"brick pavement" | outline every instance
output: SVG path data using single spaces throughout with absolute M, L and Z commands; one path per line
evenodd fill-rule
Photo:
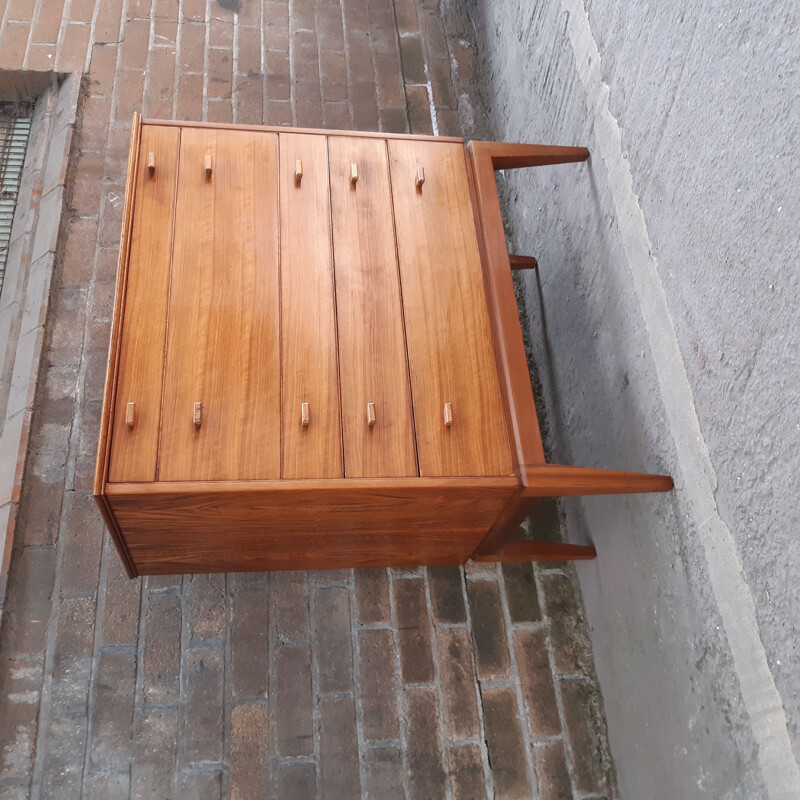
M 130 121 L 134 109 L 156 117 L 481 136 L 488 133 L 471 56 L 471 24 L 454 0 L 0 0 L 0 68 L 84 72 L 84 92 L 64 251 L 51 304 L 46 361 L 39 386 L 0 643 L 0 798 L 292 798 L 611 798 L 614 788 L 590 646 L 570 571 L 557 564 L 196 576 L 127 580 L 90 495 L 110 325 Z

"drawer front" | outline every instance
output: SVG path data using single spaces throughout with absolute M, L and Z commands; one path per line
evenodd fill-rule
M 283 415 L 282 478 L 335 478 L 343 475 L 332 256 L 330 234 L 330 208 L 325 137 L 317 135 L 280 134 L 281 298 Z
M 393 139 L 388 142 L 399 262 L 402 287 L 420 474 L 424 477 L 455 476 L 500 476 L 513 474 L 510 446 L 497 373 L 463 145 Z
M 399 280 L 396 257 L 386 141 L 335 136 L 328 139 L 331 202 L 340 370 L 345 476 L 350 477 L 397 477 L 418 475 L 414 441 L 410 391 Z
M 123 307 L 116 312 L 123 313 L 108 480 L 114 482 L 151 481 L 155 480 L 161 407 L 168 290 L 180 132 L 178 128 L 144 126 L 142 131 L 134 193 L 134 211 L 129 261 Z
M 278 240 L 278 135 L 255 132 L 185 128 L 182 133 L 175 222 L 175 238 L 169 302 L 169 323 L 166 354 L 164 403 L 158 474 L 160 480 L 237 480 L 278 478 L 280 474 L 280 388 Z

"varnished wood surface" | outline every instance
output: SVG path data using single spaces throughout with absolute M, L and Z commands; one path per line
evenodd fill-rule
M 413 134 L 401 134 L 378 132 L 327 129 L 323 130 L 297 127 L 288 128 L 284 126 L 252 125 L 236 123 L 226 123 L 191 121 L 182 120 L 178 121 L 146 118 L 144 124 L 156 126 L 163 125 L 177 125 L 187 128 L 207 128 L 217 130 L 231 130 L 281 134 L 288 131 L 299 134 L 308 134 L 324 136 L 382 140 L 380 141 L 408 139 L 438 142 L 464 143 L 464 139 L 460 137 L 451 137 Z
M 546 464 L 525 467 L 523 497 L 548 497 L 632 493 L 663 492 L 673 489 L 673 481 L 670 476 L 664 475 Z
M 330 137 L 328 142 L 339 352 L 345 475 L 349 477 L 398 477 L 418 474 L 415 447 L 401 296 L 395 246 L 386 146 L 382 140 L 350 137 Z M 374 402 L 375 425 L 368 425 L 367 407 Z M 358 181 L 351 183 L 351 164 L 357 165 Z
M 127 281 L 127 268 L 133 220 L 135 186 L 142 126 L 140 114 L 134 112 L 132 118 L 119 253 L 115 292 L 115 298 L 105 382 L 93 488 L 93 493 L 98 503 L 102 507 L 101 495 L 107 479 L 109 463 L 112 426 L 112 412 L 116 395 L 119 357 L 119 349 L 121 341 L 124 294 Z
M 506 544 L 496 553 L 489 555 L 473 555 L 473 560 L 477 562 L 509 562 L 532 561 L 555 561 L 590 560 L 596 558 L 596 549 L 592 546 L 557 542 L 517 539 Z
M 276 478 L 280 476 L 280 314 L 278 260 L 278 165 L 277 136 L 271 134 L 186 128 L 182 132 L 168 329 L 159 471 L 160 480 L 206 480 Z M 202 403 L 202 425 L 193 425 L 194 403 Z M 205 157 L 212 155 L 213 176 L 205 175 Z
M 500 368 L 501 385 L 508 408 L 513 442 L 512 458 L 515 470 L 520 475 L 524 464 L 544 463 L 544 454 L 524 347 L 521 326 L 514 292 L 507 246 L 491 157 L 473 149 L 478 143 L 473 142 L 468 147 L 471 157 L 476 197 L 476 209 L 480 220 L 484 249 L 484 263 L 486 282 L 489 292 L 491 314 L 494 318 L 494 342 L 496 359 Z
M 279 137 L 280 163 L 281 287 L 282 369 L 282 476 L 287 479 L 306 478 L 334 478 L 343 476 L 341 423 L 331 242 L 326 141 L 322 136 L 281 133 Z M 302 411 L 305 402 L 308 424 L 303 425 Z M 301 180 L 296 177 L 298 161 L 302 163 Z
M 519 143 L 472 141 L 469 146 L 475 156 L 482 159 L 487 158 L 491 160 L 495 170 L 532 167 L 585 161 L 589 156 L 589 150 L 584 147 L 557 146 Z
M 501 398 L 474 219 L 468 199 L 469 188 L 464 150 L 460 145 L 413 141 L 392 141 L 388 143 L 399 260 L 407 333 L 420 476 L 452 476 L 509 475 L 513 473 L 506 420 Z M 449 404 L 453 423 L 446 425 L 445 404 Z M 424 169 L 424 183 L 418 186 L 418 169 Z
M 109 481 L 146 481 L 155 479 L 162 394 L 167 307 L 180 132 L 176 127 L 144 127 L 141 136 L 139 165 L 136 170 L 135 187 L 136 196 L 124 306 L 109 472 Z M 152 154 L 158 167 L 151 175 L 146 162 L 146 154 Z M 127 409 L 130 403 L 135 403 L 130 416 Z
M 231 486 L 220 492 L 215 484 L 205 484 L 205 490 L 187 492 L 184 485 L 161 486 L 157 493 L 142 493 L 141 485 L 116 485 L 107 498 L 125 535 L 133 562 L 140 574 L 215 570 L 313 568 L 428 563 L 461 563 L 470 555 L 509 496 L 515 491 L 515 481 L 430 482 L 412 481 L 342 481 L 272 482 L 271 489 Z

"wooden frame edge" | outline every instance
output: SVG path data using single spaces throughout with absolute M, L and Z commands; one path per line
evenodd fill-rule
M 104 495 L 95 495 L 95 499 L 114 543 L 125 568 L 128 577 L 132 579 L 138 577 L 139 573 L 134 563 L 129 550 L 122 535 L 117 521 L 113 511 Z
M 107 363 L 93 491 L 96 498 L 104 493 L 107 480 L 110 452 L 113 410 L 121 337 L 121 328 L 127 279 L 134 208 L 134 198 L 142 128 L 142 118 L 138 112 L 134 112 L 132 122 L 120 245 L 111 333 Z

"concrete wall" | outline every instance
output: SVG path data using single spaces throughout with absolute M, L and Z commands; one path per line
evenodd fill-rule
M 482 43 L 485 98 L 496 139 L 588 146 L 593 154 L 588 164 L 543 168 L 501 176 L 511 248 L 539 257 L 540 273 L 526 276 L 522 294 L 547 412 L 548 443 L 556 462 L 673 473 L 677 488 L 673 495 L 564 501 L 569 538 L 596 544 L 599 558 L 579 568 L 623 798 L 747 798 L 800 796 L 800 672 L 798 664 L 800 520 L 792 486 L 800 472 L 798 392 L 800 385 L 800 277 L 795 254 L 798 226 L 798 147 L 797 5 L 750 0 L 738 9 L 728 5 L 580 0 L 467 0 L 464 4 Z

